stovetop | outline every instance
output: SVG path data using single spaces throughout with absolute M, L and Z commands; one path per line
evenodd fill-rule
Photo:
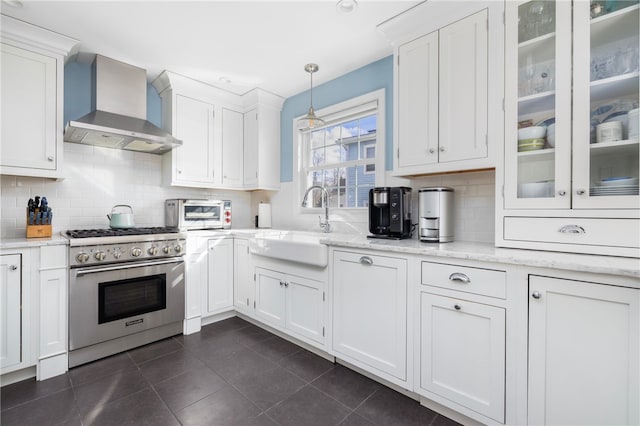
M 180 232 L 179 228 L 171 227 L 142 227 L 140 228 L 124 228 L 94 229 L 67 230 L 65 234 L 68 238 L 85 238 L 102 237 L 125 236 L 147 235 L 164 234 L 172 234 Z

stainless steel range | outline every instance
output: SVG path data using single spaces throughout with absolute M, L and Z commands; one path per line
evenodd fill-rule
M 69 283 L 69 366 L 72 367 L 174 335 L 182 333 L 184 314 L 184 272 L 185 234 L 174 228 L 128 228 L 115 229 L 70 230 L 62 234 L 69 238 L 69 258 L 70 262 Z

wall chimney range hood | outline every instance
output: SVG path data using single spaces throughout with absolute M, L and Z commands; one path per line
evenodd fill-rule
M 102 56 L 96 55 L 93 65 L 94 78 L 92 88 L 92 112 L 66 125 L 64 135 L 64 141 L 74 143 L 157 154 L 163 154 L 183 144 L 180 140 L 146 120 L 146 91 L 147 87 L 146 70 Z

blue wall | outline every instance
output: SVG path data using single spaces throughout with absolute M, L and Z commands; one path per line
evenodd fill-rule
M 385 94 L 385 166 L 386 170 L 391 170 L 393 166 L 392 148 L 393 122 L 393 55 L 384 58 L 314 88 L 313 93 L 314 109 L 319 110 L 325 107 L 368 93 L 382 88 L 386 89 Z M 280 181 L 285 182 L 291 182 L 293 175 L 293 118 L 305 115 L 309 107 L 309 91 L 305 91 L 285 100 L 281 114 L 281 164 Z
M 92 106 L 92 84 L 95 84 L 91 64 L 82 63 L 75 61 L 70 61 L 65 65 L 64 76 L 64 126 L 68 121 L 77 119 L 91 112 Z M 147 120 L 161 128 L 161 99 L 154 87 L 150 84 L 147 84 Z

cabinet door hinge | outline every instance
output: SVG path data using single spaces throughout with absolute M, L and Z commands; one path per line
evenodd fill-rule
M 254 301 L 253 304 L 254 310 L 256 307 L 256 301 Z
M 323 292 L 323 303 L 326 299 L 325 298 L 325 292 Z
M 399 148 L 397 148 L 397 157 L 399 160 Z
M 247 298 L 246 303 L 247 306 L 249 306 L 249 298 Z
M 401 65 L 400 64 L 400 57 L 398 54 L 397 59 L 397 66 Z
M 256 275 L 254 272 L 253 279 L 255 283 L 256 280 Z
M 325 328 L 323 325 L 322 331 L 322 335 L 324 338 L 325 334 Z
M 485 145 L 488 146 L 488 134 L 485 134 Z
M 506 22 L 506 12 L 503 11 L 502 16 L 502 20 L 504 25 Z
M 502 98 L 502 110 L 505 111 L 505 100 L 506 99 Z
M 501 190 L 503 200 L 504 198 L 504 184 L 503 183 Z
M 488 32 L 489 29 L 489 19 L 487 19 L 486 22 L 486 28 Z

